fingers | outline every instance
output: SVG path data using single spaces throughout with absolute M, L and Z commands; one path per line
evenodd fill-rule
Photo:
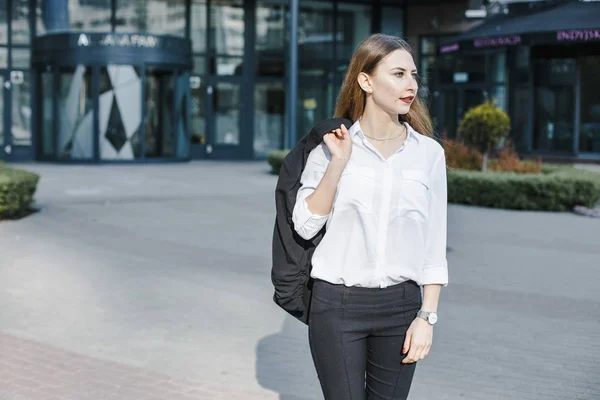
M 409 342 L 409 348 L 407 356 L 402 360 L 403 364 L 413 363 L 422 360 L 429 354 L 431 347 L 431 343 L 425 343 Z M 405 344 L 402 351 L 404 355 L 407 348 L 406 341 L 405 339 Z M 407 334 L 407 339 L 409 339 L 408 336 Z
M 347 129 L 343 123 L 340 128 L 335 129 L 329 132 L 330 133 L 334 134 L 337 139 L 341 140 L 345 140 L 345 139 L 348 135 L 349 134 Z

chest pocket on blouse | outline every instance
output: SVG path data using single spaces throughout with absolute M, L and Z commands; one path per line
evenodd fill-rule
M 377 182 L 377 178 L 373 169 L 368 167 L 353 165 L 346 166 L 340 178 L 335 205 L 337 209 L 350 208 L 365 212 L 372 212 L 373 208 L 373 199 Z
M 407 169 L 401 172 L 402 178 L 400 185 L 399 205 L 398 210 L 400 216 L 416 219 L 421 222 L 425 222 L 428 217 L 428 212 L 430 196 L 429 189 L 429 182 L 428 175 L 424 172 L 420 170 Z

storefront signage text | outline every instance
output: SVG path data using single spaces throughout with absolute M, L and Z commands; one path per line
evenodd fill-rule
M 473 42 L 474 48 L 490 47 L 510 45 L 516 45 L 521 43 L 521 35 L 511 35 L 509 36 L 504 36 L 484 38 L 475 39 Z
M 460 47 L 458 43 L 453 43 L 453 44 L 442 46 L 440 49 L 440 53 L 445 54 L 443 53 L 448 53 L 452 52 L 457 51 L 461 48 Z
M 600 29 L 583 29 L 579 30 L 557 31 L 557 41 L 579 41 L 600 40 Z
M 159 38 L 153 36 L 133 34 L 132 35 L 126 34 L 119 35 L 115 34 L 107 34 L 95 43 L 97 46 L 112 47 L 127 47 L 150 48 L 157 48 L 159 45 Z M 86 47 L 93 43 L 87 34 L 80 34 L 77 45 Z

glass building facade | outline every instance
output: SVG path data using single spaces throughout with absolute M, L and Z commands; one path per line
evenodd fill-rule
M 526 2 L 507 5 L 472 29 L 453 35 L 437 35 L 421 37 L 421 67 L 430 71 L 432 93 L 431 106 L 436 119 L 436 127 L 442 136 L 454 138 L 461 118 L 468 109 L 488 99 L 492 99 L 510 115 L 512 126 L 510 137 L 520 155 L 558 160 L 599 161 L 600 156 L 600 80 L 597 75 L 600 70 L 600 1 L 566 1 Z
M 332 115 L 336 96 L 352 53 L 360 41 L 372 32 L 404 34 L 404 3 L 392 0 L 300 1 L 297 14 L 291 15 L 289 0 L 0 0 L 0 83 L 4 89 L 0 101 L 0 158 L 7 160 L 37 160 L 75 162 L 141 162 L 186 160 L 200 158 L 245 159 L 264 158 L 270 150 L 287 147 L 316 123 Z M 298 64 L 295 133 L 289 132 L 290 103 L 288 93 L 290 66 L 290 25 L 292 16 L 298 20 Z

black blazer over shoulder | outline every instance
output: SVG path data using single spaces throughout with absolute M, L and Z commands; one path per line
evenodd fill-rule
M 321 143 L 325 134 L 330 131 L 338 128 L 343 124 L 349 129 L 352 124 L 351 120 L 340 118 L 332 118 L 321 122 L 313 127 L 309 134 L 303 137 L 286 156 L 280 170 L 275 192 L 276 212 L 276 217 L 273 234 L 271 279 L 275 289 L 273 301 L 291 315 L 306 324 L 308 323 L 308 316 L 312 291 L 312 279 L 310 279 L 311 259 L 315 249 L 325 234 L 325 226 L 313 239 L 305 240 L 296 233 L 292 220 L 292 215 L 296 200 L 297 193 L 301 185 L 300 181 L 309 153 Z

